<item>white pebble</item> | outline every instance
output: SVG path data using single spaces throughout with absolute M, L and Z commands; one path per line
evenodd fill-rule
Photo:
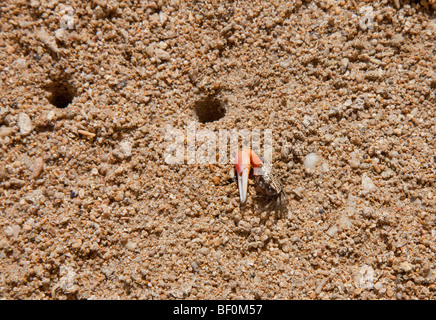
M 30 133 L 33 129 L 32 121 L 31 120 L 29 116 L 25 113 L 20 113 L 18 117 L 18 124 L 20 131 L 20 132 L 22 135 L 26 135 Z
M 365 196 L 377 190 L 377 188 L 371 179 L 365 174 L 362 177 L 362 194 Z
M 374 286 L 375 289 L 380 292 L 383 291 L 384 288 L 382 283 L 380 282 L 381 281 L 377 282 Z
M 16 60 L 15 59 L 15 63 L 18 67 L 23 68 L 27 66 L 27 62 L 26 59 L 20 58 Z
M 336 225 L 332 225 L 326 232 L 329 237 L 335 237 L 338 233 L 338 227 Z
M 156 48 L 154 51 L 155 56 L 159 59 L 165 61 L 170 60 L 170 54 L 164 50 L 160 48 Z
M 5 236 L 16 238 L 19 234 L 21 230 L 21 229 L 19 225 L 13 225 L 5 228 L 4 233 L 7 235 Z
M 373 283 L 374 279 L 374 270 L 371 266 L 364 264 L 357 273 L 354 277 L 355 282 L 356 286 L 361 288 L 365 290 L 369 290 L 373 289 L 374 285 Z
M 353 224 L 351 219 L 346 216 L 342 216 L 339 221 L 339 224 L 342 229 L 349 229 L 351 228 Z
M 279 66 L 280 64 L 280 67 L 284 68 L 288 68 L 291 65 L 293 58 L 291 57 L 287 59 L 281 62 L 280 62 Z
M 314 153 L 308 153 L 310 154 L 306 155 L 304 162 L 304 167 L 307 169 L 314 170 L 318 161 L 318 156 Z
M 52 119 L 55 117 L 55 113 L 54 110 L 52 110 L 48 113 L 47 118 L 48 121 L 54 120 Z
M 298 187 L 292 190 L 293 193 L 297 199 L 302 199 L 304 197 L 305 191 L 303 187 Z
M 321 167 L 321 171 L 327 173 L 325 172 L 329 172 L 329 166 L 327 162 L 323 162 Z
M 132 146 L 130 141 L 125 140 L 120 143 L 120 148 L 125 157 L 130 157 L 132 153 Z
M 199 249 L 198 252 L 203 255 L 207 255 L 209 251 L 209 249 L 205 247 L 203 247 Z
M 126 244 L 126 248 L 129 250 L 134 251 L 136 249 L 137 245 L 135 242 L 130 242 L 130 241 Z
M 408 262 L 401 262 L 399 266 L 399 270 L 407 273 L 413 270 L 413 266 Z
M 60 267 L 59 275 L 61 276 L 58 283 L 60 288 L 67 293 L 73 292 L 74 290 L 77 274 L 73 268 L 74 267 L 62 265 Z

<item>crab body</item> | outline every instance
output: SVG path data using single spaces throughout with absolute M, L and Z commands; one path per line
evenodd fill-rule
M 238 177 L 238 184 L 240 196 L 240 201 L 241 205 L 245 205 L 247 194 L 249 173 L 252 165 L 254 180 L 254 185 L 258 198 L 263 200 L 267 203 L 268 207 L 274 209 L 281 217 L 286 209 L 286 196 L 279 178 L 274 171 L 273 166 L 265 162 L 251 149 L 243 149 L 236 155 L 235 164 Z
M 283 188 L 279 179 L 275 174 L 271 165 L 264 162 L 263 165 L 259 169 L 257 174 L 254 179 L 256 192 L 267 197 L 276 197 L 283 192 Z

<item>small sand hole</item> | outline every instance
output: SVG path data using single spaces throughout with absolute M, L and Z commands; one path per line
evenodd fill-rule
M 53 82 L 45 88 L 50 94 L 48 98 L 49 102 L 56 107 L 64 109 L 71 103 L 76 95 L 76 90 L 68 81 L 58 80 Z
M 194 107 L 195 114 L 197 115 L 198 119 L 201 123 L 206 123 L 216 121 L 224 117 L 226 112 L 223 102 L 217 98 L 213 96 L 209 96 L 199 100 L 195 102 Z

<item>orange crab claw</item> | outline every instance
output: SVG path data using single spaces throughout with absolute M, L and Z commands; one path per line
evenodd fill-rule
M 260 158 L 252 149 L 245 148 L 237 153 L 235 160 L 235 165 L 237 173 L 238 181 L 238 186 L 240 197 L 240 203 L 243 204 L 246 202 L 247 196 L 249 175 L 251 164 L 253 167 L 253 171 L 254 175 L 258 175 L 258 168 L 263 164 Z
M 240 202 L 243 204 L 246 202 L 248 186 L 248 180 L 251 164 L 250 157 L 250 153 L 248 149 L 243 149 L 237 153 L 235 160 L 235 165 L 237 173 L 238 182 L 238 186 L 240 198 Z

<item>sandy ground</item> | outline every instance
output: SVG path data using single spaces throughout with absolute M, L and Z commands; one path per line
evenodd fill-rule
M 436 124 L 436 22 L 434 1 L 246 1 L 85 1 L 7 0 L 0 3 L 0 297 L 4 299 L 434 299 L 436 290 L 436 190 L 435 186 Z M 288 212 L 282 219 L 257 204 L 252 182 L 247 208 L 241 213 L 232 163 L 198 164 L 166 164 L 167 128 L 184 130 L 190 123 L 212 132 L 235 129 L 273 130 L 273 163 L 288 196 Z M 307 164 L 308 155 L 316 157 L 316 163 Z

